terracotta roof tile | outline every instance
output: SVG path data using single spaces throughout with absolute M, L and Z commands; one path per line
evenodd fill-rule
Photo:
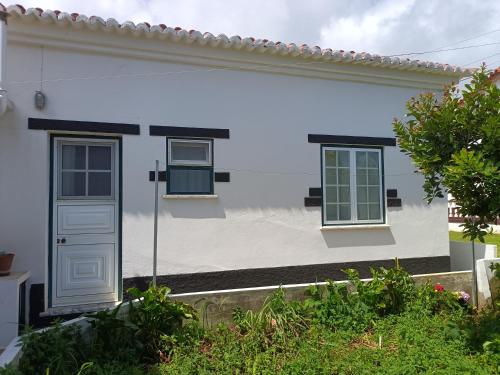
M 97 16 L 88 17 L 77 13 L 68 14 L 57 10 L 44 10 L 40 8 L 25 8 L 21 5 L 13 5 L 6 7 L 0 3 L 0 7 L 12 16 L 21 19 L 28 18 L 48 21 L 54 23 L 68 23 L 77 27 L 86 26 L 93 30 L 105 30 L 112 31 L 121 30 L 121 33 L 152 33 L 163 34 L 162 39 L 169 39 L 177 43 L 187 42 L 193 44 L 207 45 L 215 48 L 219 47 L 232 48 L 239 50 L 250 51 L 254 53 L 278 53 L 282 55 L 335 62 L 355 62 L 359 64 L 418 71 L 431 72 L 456 76 L 470 75 L 474 69 L 463 69 L 459 67 L 426 61 L 405 59 L 396 57 L 382 56 L 363 52 L 359 53 L 355 51 L 333 50 L 329 48 L 323 49 L 318 46 L 311 47 L 306 44 L 298 46 L 293 43 L 274 42 L 267 39 L 256 39 L 252 37 L 243 38 L 237 35 L 230 38 L 223 34 L 216 36 L 208 32 L 202 33 L 196 30 L 187 31 L 179 27 L 171 28 L 164 24 L 152 25 L 147 22 L 136 24 L 130 21 L 120 23 L 112 18 L 105 20 Z M 496 77 L 500 74 L 498 67 L 492 75 Z

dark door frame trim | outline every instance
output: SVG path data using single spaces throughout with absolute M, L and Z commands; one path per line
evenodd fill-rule
M 117 272 L 118 284 L 118 296 L 119 300 L 123 300 L 122 254 L 122 232 L 123 210 L 123 164 L 122 138 L 115 136 L 100 136 L 76 134 L 51 134 L 49 142 L 50 153 L 49 160 L 49 203 L 48 252 L 48 264 L 47 307 L 52 308 L 52 283 L 53 271 L 52 267 L 53 257 L 53 240 L 52 236 L 53 230 L 53 202 L 54 196 L 53 192 L 54 188 L 54 153 L 55 151 L 54 142 L 56 138 L 67 138 L 102 139 L 112 139 L 118 141 L 118 152 L 119 156 L 118 175 L 119 182 L 118 183 L 118 216 L 118 268 Z

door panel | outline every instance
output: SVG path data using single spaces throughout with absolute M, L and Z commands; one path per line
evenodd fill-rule
M 113 204 L 103 205 L 58 205 L 58 235 L 69 234 L 88 234 L 111 233 L 115 232 L 115 216 L 114 214 L 115 208 Z
M 114 260 L 115 246 L 112 244 L 99 244 L 97 245 L 80 245 L 58 246 L 58 275 L 61 275 L 61 280 L 58 284 L 57 297 L 65 297 L 91 295 L 106 293 L 112 293 L 115 287 L 114 266 Z
M 58 137 L 54 139 L 53 172 L 53 204 L 52 213 L 53 217 L 52 240 L 51 307 L 70 306 L 118 301 L 119 250 L 119 177 L 117 172 L 119 168 L 119 144 L 117 140 Z

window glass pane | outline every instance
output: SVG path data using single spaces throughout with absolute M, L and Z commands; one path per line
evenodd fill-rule
M 353 213 L 359 222 L 367 222 L 381 219 L 381 190 L 379 152 L 371 150 L 352 150 L 348 151 L 336 149 L 337 150 L 326 150 L 324 154 L 324 162 L 323 166 L 324 180 L 325 219 L 329 221 L 351 222 Z M 356 185 L 352 186 L 351 179 L 354 172 Z M 355 162 L 355 171 L 351 170 L 351 161 Z M 355 193 L 356 208 L 353 204 L 352 198 Z
M 350 188 L 348 187 L 339 187 L 339 202 L 344 203 L 349 203 L 350 201 Z
M 326 150 L 325 153 L 325 166 L 331 167 L 335 167 L 336 165 L 336 151 L 328 150 Z
M 328 168 L 326 169 L 325 170 L 325 176 L 326 184 L 329 185 L 336 185 L 337 183 L 337 170 L 333 168 Z
M 356 152 L 356 167 L 359 168 L 365 168 L 367 164 L 366 157 L 367 152 L 358 152 L 360 151 Z
M 339 151 L 337 152 L 338 156 L 338 166 L 341 167 L 349 167 L 350 163 L 349 162 L 349 151 Z
M 75 169 L 84 170 L 86 164 L 85 159 L 86 161 L 86 147 L 83 145 L 68 145 L 64 144 L 66 145 L 62 145 L 62 169 Z
M 351 210 L 350 205 L 345 205 L 341 204 L 343 205 L 339 205 L 339 220 L 350 220 L 351 218 Z
M 367 188 L 365 187 L 357 187 L 357 202 L 362 203 L 367 203 L 368 201 L 368 197 Z
M 337 221 L 338 219 L 338 214 L 337 205 L 335 204 L 327 204 L 326 207 L 326 220 L 329 221 Z
M 368 172 L 368 184 L 371 185 L 379 185 L 379 173 L 377 169 L 369 169 Z
M 211 191 L 211 170 L 205 169 L 184 169 L 172 168 L 169 173 L 170 177 L 169 187 L 171 193 L 205 193 L 209 194 Z
M 379 166 L 379 156 L 378 152 L 367 152 L 368 162 L 368 167 L 371 168 L 378 168 Z
M 175 142 L 171 142 L 171 157 L 172 161 L 184 161 L 207 162 L 208 164 L 209 158 L 209 143 L 201 143 L 177 142 L 173 141 Z
M 89 146 L 88 149 L 89 156 L 88 154 L 89 170 L 111 170 L 111 146 Z
M 111 183 L 112 179 L 111 176 L 111 172 L 88 172 L 88 196 L 112 196 L 111 189 Z
M 380 206 L 377 202 L 377 204 L 370 204 L 369 207 L 369 219 L 372 220 L 376 220 L 380 219 Z
M 369 216 L 368 215 L 368 205 L 366 204 L 359 204 L 358 202 L 357 209 L 358 220 L 368 220 Z
M 356 172 L 356 181 L 357 185 L 366 185 L 367 183 L 367 170 L 365 169 L 357 169 Z
M 380 200 L 380 192 L 379 187 L 369 187 L 368 190 L 368 196 L 369 202 L 374 203 L 378 203 Z
M 337 187 L 326 187 L 326 202 L 330 203 L 335 202 L 337 202 Z
M 60 195 L 65 196 L 85 196 L 85 172 L 61 172 L 61 188 Z
M 338 184 L 341 185 L 350 185 L 350 181 L 349 170 L 348 168 L 339 168 L 338 171 Z

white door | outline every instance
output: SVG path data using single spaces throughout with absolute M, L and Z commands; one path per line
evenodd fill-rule
M 53 163 L 52 251 L 51 274 L 51 303 L 52 307 L 111 302 L 118 300 L 119 250 L 119 177 L 118 173 L 119 153 L 117 140 L 107 139 L 55 138 L 53 150 Z

